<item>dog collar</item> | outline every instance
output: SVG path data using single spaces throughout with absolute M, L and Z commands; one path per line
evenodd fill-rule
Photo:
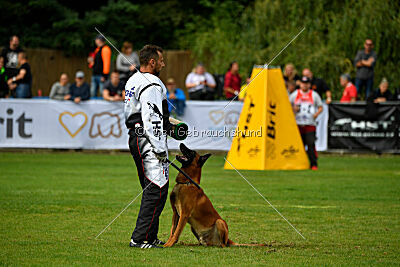
M 189 181 L 185 182 L 180 182 L 176 181 L 177 184 L 184 184 L 188 185 L 193 184 Z

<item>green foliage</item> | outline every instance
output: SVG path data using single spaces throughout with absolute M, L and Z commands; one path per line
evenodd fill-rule
M 22 0 L 17 2 L 13 0 L 0 0 L 2 11 L 0 33 L 0 41 L 3 46 L 8 44 L 9 37 L 15 34 L 21 36 L 22 46 L 32 48 L 37 47 L 62 49 L 68 54 L 85 55 L 94 48 L 93 38 L 98 34 L 94 28 L 96 27 L 101 31 L 119 48 L 124 41 L 131 41 L 135 49 L 139 49 L 148 43 L 154 43 L 166 49 L 179 48 L 178 35 L 186 23 L 190 23 L 196 16 L 205 16 L 212 12 L 211 8 L 194 0 L 190 0 L 182 2 L 178 0 L 156 1 L 140 1 L 133 3 L 127 0 L 119 0 L 99 1 L 94 4 L 90 2 L 70 3 L 66 1 L 46 0 Z
M 187 25 L 184 39 L 191 39 L 190 43 L 181 43 L 194 52 L 196 59 L 209 62 L 209 69 L 213 72 L 222 73 L 226 71 L 227 63 L 233 60 L 237 60 L 241 66 L 241 73 L 246 76 L 253 65 L 267 63 L 305 26 L 305 31 L 270 64 L 275 65 L 283 65 L 289 62 L 294 63 L 299 72 L 305 67 L 310 67 L 313 71 L 315 76 L 324 78 L 332 89 L 336 99 L 342 92 L 338 80 L 341 73 L 351 73 L 354 78 L 355 70 L 352 63 L 358 49 L 363 49 L 364 40 L 369 37 L 374 41 L 378 59 L 375 69 L 375 85 L 377 85 L 382 77 L 387 77 L 393 86 L 400 87 L 399 73 L 397 65 L 400 60 L 400 6 L 398 1 L 382 0 L 343 1 L 273 0 L 258 0 L 253 4 L 246 6 L 229 1 L 215 4 L 214 10 L 209 19 L 203 19 L 199 23 Z M 230 11 L 227 6 L 234 7 Z

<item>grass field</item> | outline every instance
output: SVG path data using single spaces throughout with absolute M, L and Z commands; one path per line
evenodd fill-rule
M 140 202 L 140 197 L 96 241 L 94 237 L 141 191 L 131 154 L 44 153 L 2 153 L 0 155 L 0 265 L 44 264 L 49 265 L 109 265 L 113 264 L 126 265 L 248 265 L 252 264 L 263 265 L 400 265 L 400 156 L 320 156 L 320 171 L 242 171 L 248 180 L 272 202 L 303 234 L 308 240 L 303 240 L 271 207 L 234 171 L 223 171 L 224 156 L 212 156 L 205 165 L 201 185 L 220 214 L 228 222 L 231 240 L 242 243 L 267 243 L 268 247 L 254 248 L 232 248 L 200 247 L 187 225 L 178 244 L 174 248 L 159 250 L 143 250 L 130 248 L 128 244 L 135 222 Z M 166 241 L 170 229 L 172 212 L 168 201 L 161 218 L 159 238 Z M 170 191 L 174 184 L 176 171 L 171 168 Z

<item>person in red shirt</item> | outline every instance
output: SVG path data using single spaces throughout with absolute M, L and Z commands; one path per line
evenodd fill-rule
M 342 103 L 346 103 L 355 102 L 357 98 L 357 90 L 354 84 L 351 82 L 350 77 L 348 74 L 344 74 L 340 76 L 340 83 L 344 88 L 343 94 L 341 99 L 340 102 Z
M 226 74 L 225 76 L 224 85 L 224 90 L 227 100 L 231 100 L 233 99 L 238 100 L 238 98 L 237 97 L 240 91 L 241 85 L 241 78 L 239 74 L 238 75 L 239 68 L 239 64 L 235 61 L 233 61 L 230 65 L 229 69 Z

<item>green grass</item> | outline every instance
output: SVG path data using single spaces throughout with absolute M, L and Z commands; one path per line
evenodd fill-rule
M 160 250 L 143 250 L 130 248 L 128 244 L 138 213 L 140 198 L 136 201 L 96 241 L 94 237 L 141 191 L 134 164 L 129 154 L 31 153 L 0 153 L 0 265 L 44 264 L 49 265 L 115 265 L 219 265 L 379 265 L 399 265 L 400 259 L 400 156 L 320 156 L 320 171 L 246 171 L 242 172 L 257 189 L 261 192 L 300 230 L 307 240 L 303 240 L 236 172 L 223 170 L 223 156 L 212 156 L 205 165 L 201 185 L 219 213 L 228 222 L 230 238 L 236 242 L 245 243 L 268 243 L 268 247 L 254 248 L 223 248 L 197 246 L 196 240 L 187 225 L 178 244 L 172 248 Z M 170 229 L 172 212 L 168 201 L 160 219 L 159 239 L 166 240 Z M 170 191 L 173 186 L 176 173 L 171 167 L 171 178 Z

